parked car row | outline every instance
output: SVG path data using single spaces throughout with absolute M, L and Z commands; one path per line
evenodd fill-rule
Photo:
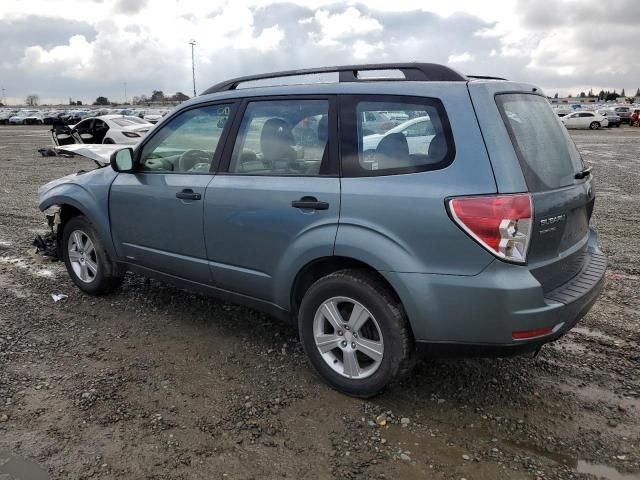
M 121 108 L 96 108 L 92 109 L 79 110 L 57 109 L 52 110 L 34 109 L 12 109 L 0 110 L 0 124 L 47 125 L 59 124 L 74 125 L 86 118 L 92 118 L 107 115 L 133 116 L 144 120 L 149 123 L 154 124 L 158 122 L 162 117 L 168 113 L 169 109 L 143 109 Z
M 640 113 L 640 106 L 636 105 L 595 105 L 585 108 L 578 103 L 573 105 L 558 105 L 553 107 L 554 112 L 560 117 L 563 124 L 568 128 L 584 128 L 597 129 L 603 127 L 620 127 L 621 124 L 627 124 L 631 125 L 631 116 L 634 111 Z M 607 118 L 605 122 L 602 117 Z
M 42 114 L 37 110 L 22 110 L 18 111 L 12 110 L 14 111 L 0 111 L 0 124 L 26 124 L 24 125 L 33 124 L 43 124 L 44 122 Z

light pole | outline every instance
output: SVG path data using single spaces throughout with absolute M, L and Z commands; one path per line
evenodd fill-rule
M 124 87 L 124 103 L 127 104 L 127 82 L 125 82 L 123 83 Z
M 194 46 L 196 45 L 196 41 L 193 39 L 189 41 L 190 46 L 191 44 L 192 62 L 192 70 L 193 88 L 193 92 L 194 98 L 196 95 L 195 72 L 194 53 Z

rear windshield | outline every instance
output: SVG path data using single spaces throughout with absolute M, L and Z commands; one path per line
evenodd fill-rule
M 582 160 L 566 129 L 559 121 L 545 98 L 534 94 L 515 93 L 496 95 L 496 101 L 514 146 L 530 191 L 544 191 L 574 184 L 574 174 L 584 169 Z
M 117 119 L 112 119 L 113 122 L 119 126 L 124 127 L 135 125 L 138 123 L 129 119 L 123 118 L 115 118 Z

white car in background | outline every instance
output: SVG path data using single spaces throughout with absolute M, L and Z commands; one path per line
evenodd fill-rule
M 147 111 L 146 111 L 142 118 L 147 121 L 151 123 L 155 124 L 161 120 L 168 112 L 168 110 L 149 110 Z
M 87 118 L 74 125 L 68 127 L 71 132 L 59 132 L 71 136 L 76 139 L 81 139 L 84 144 L 118 144 L 129 145 L 138 143 L 153 127 L 154 125 L 137 117 L 118 115 L 103 115 L 97 117 Z
M 567 106 L 556 106 L 558 107 L 553 107 L 554 112 L 560 117 L 563 117 L 575 111 L 571 107 Z
M 19 112 L 15 115 L 9 118 L 9 124 L 21 124 L 26 125 L 43 124 L 44 120 L 42 115 L 40 111 L 36 110 L 25 110 Z
M 394 111 L 384 111 L 383 113 L 392 120 L 402 122 L 406 121 L 410 118 L 409 117 L 406 112 Z
M 559 118 L 567 129 L 589 129 L 596 130 L 602 127 L 608 127 L 608 119 L 604 116 L 596 112 L 590 111 L 578 111 Z
M 409 148 L 409 153 L 417 155 L 427 155 L 429 145 L 435 134 L 435 130 L 429 116 L 421 116 L 409 120 L 394 127 L 382 134 L 374 134 L 363 136 L 363 152 L 374 151 L 378 146 L 381 140 L 391 134 L 400 133 L 404 135 L 407 141 Z
M 0 124 L 8 124 L 11 117 L 15 116 L 17 111 L 13 110 L 2 110 L 4 111 L 0 111 Z

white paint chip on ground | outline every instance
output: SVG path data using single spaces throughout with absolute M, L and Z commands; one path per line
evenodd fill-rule
M 55 303 L 66 298 L 68 298 L 68 296 L 64 294 L 51 294 L 51 296 Z

